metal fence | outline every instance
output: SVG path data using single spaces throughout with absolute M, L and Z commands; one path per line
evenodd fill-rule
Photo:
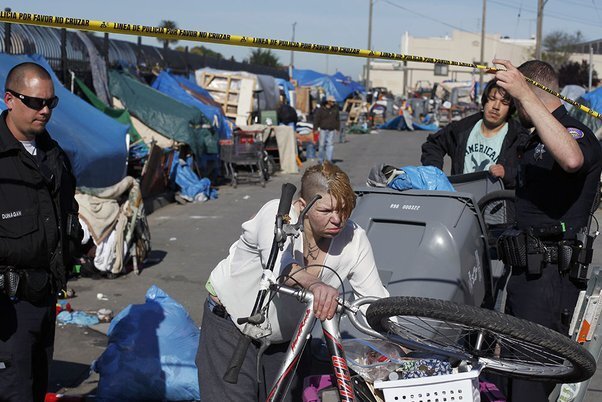
M 177 51 L 172 49 L 146 45 L 142 44 L 139 36 L 137 43 L 110 38 L 108 34 L 101 36 L 86 31 L 88 36 L 109 67 L 125 67 L 134 68 L 142 75 L 151 75 L 154 69 L 168 68 L 175 73 L 186 74 L 203 67 L 234 71 L 245 71 L 256 74 L 270 75 L 274 77 L 288 79 L 288 73 L 286 69 L 282 69 L 244 63 L 195 54 L 187 51 Z M 69 80 L 70 70 L 88 82 L 91 75 L 90 68 L 90 61 L 86 47 L 83 42 L 74 31 L 64 29 L 6 23 L 0 23 L 0 52 L 12 54 L 39 54 L 45 57 L 60 79 L 66 84 Z

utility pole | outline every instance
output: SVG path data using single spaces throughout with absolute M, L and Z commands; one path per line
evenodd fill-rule
M 290 58 L 289 71 L 289 76 L 291 80 L 292 78 L 294 63 L 294 52 L 295 51 L 291 50 Z M 292 25 L 292 42 L 296 41 L 295 40 L 295 30 L 297 23 L 298 22 L 294 22 Z
M 480 64 L 485 64 L 484 55 L 485 50 L 486 28 L 486 0 L 483 0 L 482 15 L 481 37 L 480 58 Z M 478 95 L 483 94 L 483 89 L 484 73 L 483 69 L 479 69 L 479 88 Z
M 368 36 L 368 50 L 371 50 L 371 44 L 372 26 L 372 22 L 373 8 L 374 0 L 369 0 L 369 13 Z M 370 85 L 370 58 L 367 58 L 366 62 L 365 85 L 366 90 L 368 90 Z
M 590 43 L 589 48 L 589 68 L 588 87 L 588 91 L 592 91 L 593 79 L 593 47 Z
M 538 0 L 537 13 L 537 20 L 536 37 L 535 58 L 540 60 L 542 55 L 542 33 L 543 17 L 543 13 L 544 7 L 548 0 Z

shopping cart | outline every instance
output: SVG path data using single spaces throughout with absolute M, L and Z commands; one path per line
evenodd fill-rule
M 264 158 L 265 150 L 265 146 L 262 140 L 262 130 L 246 131 L 238 130 L 233 133 L 232 139 L 220 140 L 220 146 L 221 158 L 224 164 L 225 174 L 231 181 L 231 184 L 235 189 L 239 183 L 243 181 L 254 183 L 260 183 L 264 188 L 266 182 L 269 178 L 269 170 Z

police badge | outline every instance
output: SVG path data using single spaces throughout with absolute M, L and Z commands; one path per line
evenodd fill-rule
M 543 143 L 541 143 L 537 145 L 534 152 L 534 159 L 537 160 L 542 160 L 543 158 L 543 153 L 545 153 L 546 152 Z

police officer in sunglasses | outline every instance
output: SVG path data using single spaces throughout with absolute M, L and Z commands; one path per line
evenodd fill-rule
M 67 268 L 71 266 L 70 258 L 72 246 L 78 243 L 81 230 L 77 217 L 78 207 L 74 198 L 75 182 L 67 155 L 45 130 L 53 111 L 58 104 L 50 74 L 38 64 L 27 62 L 15 66 L 8 74 L 5 85 L 4 102 L 8 109 L 1 114 L 0 123 L 0 401 L 43 401 L 48 383 L 48 367 L 53 353 L 56 295 L 65 288 Z

